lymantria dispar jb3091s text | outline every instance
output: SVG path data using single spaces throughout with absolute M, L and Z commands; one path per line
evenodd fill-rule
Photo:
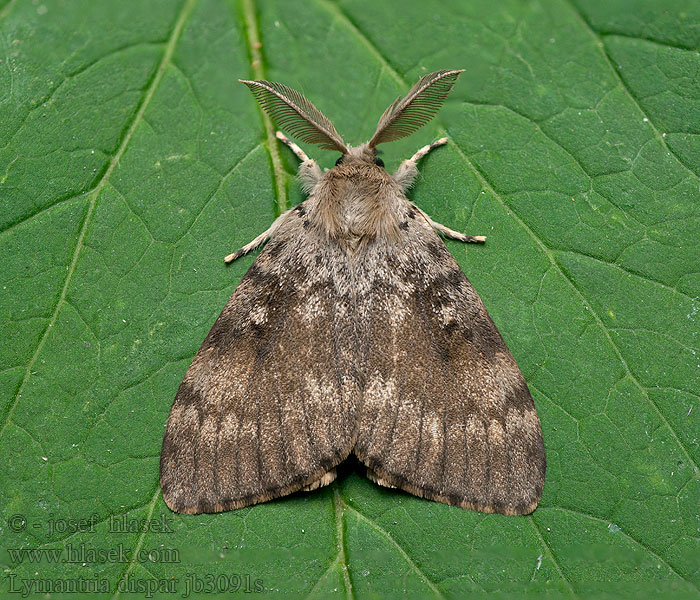
M 436 222 L 404 196 L 417 174 L 417 161 L 446 138 L 422 148 L 390 175 L 377 155 L 377 145 L 410 135 L 436 115 L 462 70 L 442 70 L 423 76 L 404 98 L 398 98 L 384 113 L 371 140 L 357 147 L 346 145 L 329 120 L 300 93 L 276 82 L 244 81 L 264 110 L 291 136 L 341 153 L 335 167 L 325 172 L 281 132 L 276 135 L 302 160 L 298 174 L 309 198 L 277 218 L 268 230 L 225 260 L 231 261 L 267 242 L 231 297 L 197 353 L 178 390 L 168 419 L 161 456 L 161 483 L 165 503 L 177 513 L 223 512 L 329 484 L 336 476 L 335 467 L 353 452 L 366 467 L 368 476 L 377 483 L 448 504 L 486 512 L 524 515 L 534 510 L 543 491 L 545 456 L 539 420 L 527 384 L 482 302 L 437 233 L 466 242 L 482 242 L 485 238 L 462 235 Z

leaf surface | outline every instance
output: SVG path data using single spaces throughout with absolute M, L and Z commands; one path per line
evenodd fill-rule
M 700 597 L 700 102 L 700 12 L 694 2 L 573 0 L 445 2 L 429 7 L 415 0 L 396 5 L 365 0 L 293 2 L 282 0 L 29 3 L 11 0 L 0 6 L 0 245 L 3 257 L 0 314 L 5 342 L 0 350 L 0 591 L 88 579 L 101 587 L 79 594 L 53 586 L 51 598 L 144 596 L 148 585 L 159 598 L 191 590 L 209 598 L 262 584 L 266 595 L 321 598 L 495 597 Z M 501 329 L 533 392 L 545 438 L 549 468 L 541 506 L 529 517 L 486 515 L 434 503 L 370 484 L 352 465 L 326 489 L 219 515 L 179 516 L 167 510 L 158 487 L 158 463 L 165 422 L 178 384 L 200 343 L 253 257 L 225 266 L 222 258 L 267 228 L 280 209 L 301 199 L 292 153 L 276 146 L 271 127 L 238 79 L 265 78 L 300 90 L 329 117 L 349 144 L 369 139 L 383 110 L 425 73 L 442 68 L 467 68 L 437 119 L 415 134 L 383 148 L 389 169 L 433 138 L 447 134 L 451 142 L 425 159 L 412 198 L 438 222 L 489 239 L 483 247 L 448 244 Z M 63 561 L 31 561 L 16 550 L 58 550 Z M 123 549 L 120 558 L 78 554 L 80 549 Z M 305 147 L 328 168 L 338 154 Z

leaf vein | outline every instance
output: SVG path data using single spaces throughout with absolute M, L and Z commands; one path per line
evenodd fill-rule
M 345 509 L 354 513 L 358 518 L 366 523 L 388 540 L 395 547 L 411 569 L 421 578 L 434 594 L 437 598 L 446 598 L 436 586 L 418 566 L 411 558 L 402 547 L 391 535 L 391 534 L 380 526 L 374 521 L 366 516 L 350 505 L 344 502 L 336 491 L 338 499 Z
M 688 583 L 699 592 L 700 590 L 695 583 L 685 577 L 680 573 L 668 562 L 653 550 L 620 528 L 619 532 L 631 541 L 649 553 L 678 577 Z M 603 519 L 587 513 L 580 511 L 562 507 L 541 507 L 539 511 L 559 511 L 590 519 L 596 521 L 609 525 L 611 521 L 607 519 Z M 619 527 L 617 523 L 615 524 Z
M 57 319 L 68 293 L 71 281 L 96 204 L 98 197 L 125 151 L 155 92 L 171 59 L 187 18 L 197 0 L 186 0 L 176 21 L 159 65 L 148 87 L 132 122 L 128 128 L 118 149 L 97 185 L 90 193 L 90 198 L 85 216 L 83 220 L 70 264 L 68 268 L 65 281 L 52 316 L 28 364 L 22 381 L 11 403 L 4 422 L 0 430 L 0 438 L 10 422 L 14 410 L 31 374 L 31 370 L 39 355 Z
M 679 43 L 674 43 L 649 36 L 635 35 L 617 31 L 598 30 L 597 33 L 601 38 L 605 37 L 606 38 L 616 37 L 629 40 L 641 41 L 671 49 L 680 50 L 678 51 L 698 53 L 698 49 L 689 45 L 683 45 Z
M 567 578 L 561 568 L 552 550 L 542 535 L 542 534 L 532 515 L 528 515 L 527 518 L 531 524 L 539 541 L 544 549 L 546 556 L 550 559 L 561 578 L 565 583 L 575 597 L 577 596 L 571 583 Z
M 112 599 L 113 600 L 119 597 L 121 584 L 128 579 L 129 574 L 135 565 L 139 564 L 138 559 L 138 555 L 144 540 L 148 532 L 149 526 L 152 520 L 153 513 L 161 492 L 159 481 L 156 486 L 156 491 L 151 500 L 145 522 L 132 555 L 132 560 L 128 563 L 127 567 L 117 581 Z
M 567 254 L 581 256 L 596 262 L 604 264 L 608 266 L 619 270 L 626 274 L 645 281 L 677 295 L 684 297 L 693 302 L 698 302 L 699 299 L 683 292 L 674 287 L 652 278 L 646 276 L 631 270 L 615 262 L 611 262 L 585 253 L 580 251 L 558 249 L 552 248 L 552 250 L 563 254 Z
M 7 224 L 4 229 L 0 230 L 0 234 L 3 234 L 36 218 L 56 207 L 75 200 L 83 198 L 86 194 L 85 192 L 80 192 L 79 194 L 63 199 L 58 200 L 52 204 L 42 208 L 40 208 L 34 212 L 23 216 L 17 221 Z
M 572 0 L 561 0 L 564 4 L 568 5 L 571 10 L 589 34 L 596 42 L 595 46 L 599 49 L 611 72 L 621 88 L 641 114 L 646 119 L 654 134 L 654 136 L 664 149 L 674 157 L 680 167 L 692 175 L 695 179 L 700 179 L 700 175 L 685 165 L 681 159 L 673 149 L 668 146 L 665 140 L 651 118 L 647 114 L 623 78 L 618 69 L 615 68 L 612 58 L 609 53 L 603 37 L 592 26 L 586 19 Z
M 276 195 L 276 211 L 278 216 L 285 212 L 288 208 L 286 193 L 286 173 L 280 157 L 279 148 L 272 121 L 265 111 L 259 107 L 265 133 L 265 137 L 272 166 L 273 182 Z M 251 70 L 253 78 L 259 80 L 265 80 L 265 72 L 263 58 L 260 49 L 261 45 L 260 41 L 259 26 L 256 15 L 255 0 L 242 0 L 245 31 L 251 63 Z
M 336 525 L 337 534 L 338 554 L 335 561 L 340 565 L 342 572 L 347 600 L 352 600 L 355 596 L 349 571 L 347 561 L 347 556 L 345 535 L 344 528 L 344 518 L 345 508 L 348 507 L 342 500 L 336 488 L 333 493 L 334 510 L 334 514 Z
M 189 234 L 211 202 L 218 194 L 229 177 L 234 174 L 242 163 L 250 156 L 261 147 L 262 143 L 258 143 L 240 159 L 222 176 L 218 185 L 214 192 L 209 196 L 196 216 L 183 234 L 182 238 Z

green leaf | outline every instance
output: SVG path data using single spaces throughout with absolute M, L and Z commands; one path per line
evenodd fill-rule
M 266 595 L 316 598 L 495 597 L 700 597 L 700 79 L 700 8 L 690 0 L 578 0 L 426 2 L 227 0 L 60 2 L 11 0 L 0 4 L 0 252 L 3 258 L 0 312 L 4 338 L 0 358 L 0 591 L 52 592 L 50 598 L 174 596 L 195 585 L 192 597 L 227 597 L 237 582 L 241 591 L 261 581 Z M 412 198 L 437 221 L 489 239 L 484 247 L 448 243 L 507 340 L 533 392 L 545 437 L 549 469 L 541 505 L 530 517 L 485 516 L 372 485 L 351 463 L 336 483 L 322 490 L 223 514 L 184 516 L 169 512 L 158 487 L 158 462 L 165 421 L 178 384 L 200 343 L 253 257 L 225 266 L 221 259 L 265 229 L 281 209 L 300 200 L 293 155 L 273 140 L 271 128 L 238 78 L 265 77 L 304 91 L 351 144 L 368 139 L 385 107 L 426 72 L 441 68 L 466 68 L 439 118 L 412 136 L 385 147 L 389 168 L 435 137 L 447 134 L 451 142 L 425 159 Z M 332 166 L 337 154 L 306 148 L 324 166 Z M 33 555 L 19 555 L 15 550 L 58 550 L 59 560 Z M 123 531 L 142 520 L 147 530 Z

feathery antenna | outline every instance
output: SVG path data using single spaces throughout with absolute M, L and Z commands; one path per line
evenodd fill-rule
M 269 114 L 279 127 L 300 140 L 309 143 L 316 144 L 325 149 L 337 150 L 346 155 L 347 151 L 345 144 L 329 119 L 299 92 L 279 83 L 262 80 L 258 81 L 238 80 L 248 86 L 262 108 Z
M 380 119 L 375 132 L 369 143 L 370 148 L 378 144 L 396 140 L 409 135 L 413 133 L 433 118 L 445 101 L 457 78 L 464 70 L 440 70 L 423 76 L 411 89 L 404 98 L 399 97 L 388 107 Z

